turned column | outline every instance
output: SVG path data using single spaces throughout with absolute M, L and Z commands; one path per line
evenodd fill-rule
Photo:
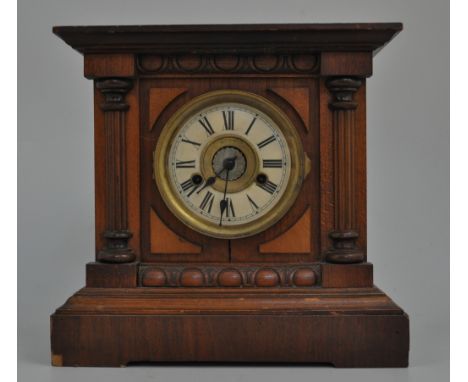
M 328 107 L 332 110 L 333 142 L 333 178 L 334 200 L 334 229 L 329 235 L 334 247 L 326 254 L 326 261 L 334 263 L 357 263 L 364 261 L 364 253 L 356 246 L 356 241 L 359 235 L 357 228 L 357 197 L 356 174 L 356 109 L 359 105 L 353 100 L 354 95 L 361 85 L 361 81 L 357 78 L 343 77 L 337 77 L 327 80 L 327 86 L 332 96 Z
M 124 263 L 134 261 L 135 253 L 129 246 L 129 241 L 133 234 L 128 229 L 127 194 L 126 153 L 126 129 L 125 118 L 129 105 L 125 100 L 125 96 L 132 86 L 132 82 L 126 79 L 116 78 L 97 80 L 96 86 L 104 96 L 104 101 L 100 106 L 104 114 L 104 122 L 105 148 L 105 220 L 106 228 L 103 234 L 105 241 L 104 247 L 97 254 L 97 261 L 112 263 Z

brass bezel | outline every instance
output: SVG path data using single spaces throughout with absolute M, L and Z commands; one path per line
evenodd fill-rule
M 281 109 L 264 97 L 248 92 L 236 90 L 220 90 L 206 93 L 194 98 L 174 113 L 162 130 L 155 149 L 153 165 L 156 185 L 166 205 L 179 220 L 192 229 L 198 232 L 212 237 L 228 239 L 233 239 L 252 236 L 267 229 L 280 220 L 293 205 L 300 191 L 304 176 L 304 164 L 305 158 L 300 138 L 293 124 Z M 286 189 L 274 208 L 258 219 L 250 222 L 234 226 L 223 226 L 203 220 L 186 206 L 179 197 L 177 192 L 169 182 L 168 169 L 168 156 L 170 151 L 171 143 L 179 128 L 196 113 L 209 106 L 228 102 L 233 102 L 246 105 L 260 110 L 276 123 L 282 132 L 289 147 L 291 158 L 290 176 Z

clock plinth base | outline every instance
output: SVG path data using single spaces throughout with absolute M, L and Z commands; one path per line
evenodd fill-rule
M 406 367 L 408 363 L 409 339 L 409 321 L 407 316 L 393 301 L 377 288 L 313 288 L 307 289 L 223 288 L 82 288 L 51 316 L 52 340 L 52 364 L 56 366 L 121 366 L 139 362 L 248 362 L 323 363 L 341 367 Z

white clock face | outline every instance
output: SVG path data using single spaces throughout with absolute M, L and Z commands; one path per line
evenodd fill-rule
M 154 174 L 157 187 L 166 205 L 176 217 L 189 227 L 203 234 L 220 238 L 239 238 L 254 235 L 269 228 L 287 213 L 295 201 L 304 177 L 304 154 L 300 138 L 293 124 L 277 106 L 268 100 L 255 94 L 236 90 L 220 90 L 206 93 L 194 98 L 176 111 L 166 124 L 159 135 L 154 156 Z
M 290 177 L 291 167 L 291 154 L 286 140 L 279 126 L 263 112 L 251 106 L 239 103 L 230 102 L 211 105 L 197 112 L 186 120 L 174 134 L 169 151 L 167 167 L 170 183 L 177 196 L 187 208 L 201 220 L 223 227 L 242 225 L 261 218 L 275 207 L 283 195 Z

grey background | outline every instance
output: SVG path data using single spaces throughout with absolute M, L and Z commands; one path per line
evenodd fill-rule
M 330 381 L 448 381 L 449 326 L 449 212 L 449 140 L 449 3 L 441 0 L 389 0 L 323 1 L 299 0 L 270 1 L 180 0 L 161 1 L 125 0 L 20 0 L 18 32 L 19 44 L 18 82 L 19 90 L 19 242 L 18 247 L 19 381 L 125 381 L 132 380 L 249 381 L 311 380 Z M 92 83 L 83 78 L 83 58 L 51 33 L 52 25 L 209 23 L 372 22 L 402 21 L 405 30 L 377 55 L 374 62 L 374 75 L 368 82 L 368 235 L 369 260 L 375 264 L 375 282 L 409 313 L 411 321 L 410 369 L 368 369 L 344 370 L 322 367 L 243 366 L 185 367 L 160 366 L 119 369 L 53 368 L 49 366 L 49 315 L 84 283 L 84 265 L 93 259 L 93 160 Z

